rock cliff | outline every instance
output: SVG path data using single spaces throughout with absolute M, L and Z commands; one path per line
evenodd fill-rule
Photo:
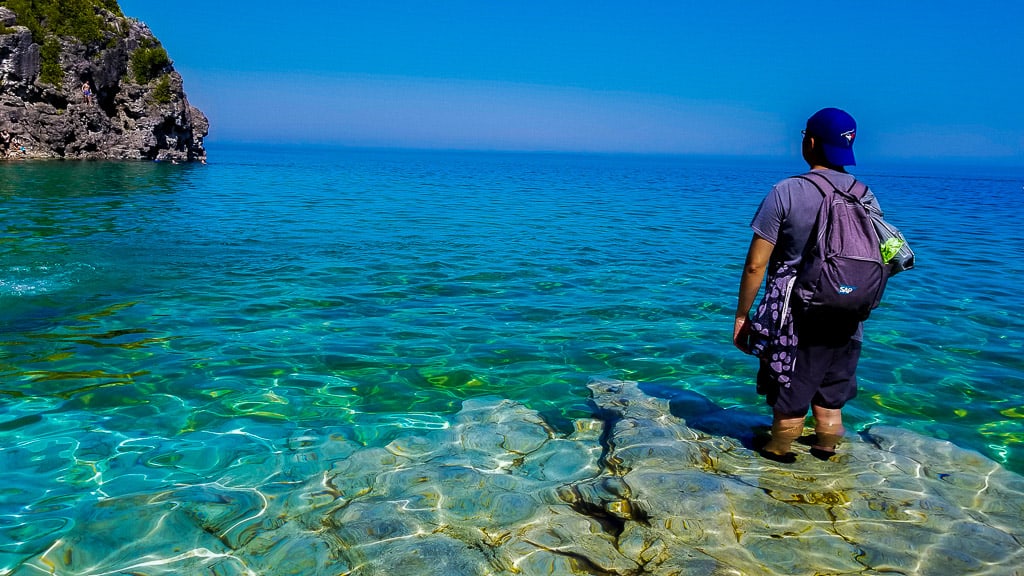
M 0 158 L 128 159 L 174 161 L 205 161 L 203 139 L 208 133 L 209 122 L 202 112 L 190 104 L 183 89 L 182 80 L 157 39 L 144 23 L 123 16 L 114 1 L 81 5 L 90 26 L 87 39 L 68 33 L 68 26 L 55 29 L 51 22 L 68 14 L 51 12 L 49 17 L 26 13 L 43 3 L 0 2 Z

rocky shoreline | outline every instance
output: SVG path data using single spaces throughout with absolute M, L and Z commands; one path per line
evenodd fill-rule
M 976 453 L 899 429 L 876 427 L 848 439 L 832 461 L 822 462 L 802 452 L 794 465 L 764 461 L 739 439 L 691 428 L 679 414 L 716 418 L 691 392 L 667 399 L 648 395 L 634 382 L 599 380 L 590 384 L 596 417 L 576 422 L 573 434 L 558 434 L 535 412 L 515 402 L 495 398 L 466 400 L 461 411 L 435 429 L 411 430 L 382 446 L 368 446 L 347 432 L 297 431 L 285 446 L 275 446 L 263 482 L 232 474 L 177 484 L 159 493 L 109 497 L 84 510 L 74 528 L 24 565 L 49 573 L 131 573 L 477 575 L 883 574 L 1020 574 L 1024 561 L 1024 479 Z M 238 433 L 207 436 L 205 450 L 225 451 L 217 442 L 238 441 Z M 139 525 L 149 527 L 144 539 L 138 537 Z
M 146 160 L 180 162 L 205 161 L 206 153 L 203 142 L 209 128 L 208 120 L 200 110 L 190 104 L 184 91 L 182 79 L 168 58 L 152 61 L 153 69 L 141 74 L 132 68 L 143 65 L 143 59 L 131 57 L 140 49 L 166 55 L 159 42 L 145 24 L 99 7 L 95 7 L 95 16 L 103 22 L 101 38 L 86 41 L 67 35 L 47 37 L 54 47 L 59 47 L 59 58 L 53 62 L 59 79 L 47 81 L 43 73 L 46 49 L 28 27 L 20 24 L 18 14 L 0 5 L 0 158 Z

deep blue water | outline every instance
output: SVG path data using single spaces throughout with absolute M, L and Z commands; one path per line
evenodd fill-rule
M 730 346 L 738 276 L 750 234 L 748 223 L 760 200 L 776 180 L 802 170 L 800 163 L 694 158 L 270 148 L 213 146 L 210 165 L 51 162 L 0 164 L 0 465 L 9 472 L 0 488 L 0 573 L 73 527 L 68 510 L 106 497 L 157 491 L 173 483 L 199 483 L 227 471 L 244 478 L 251 453 L 230 439 L 244 435 L 273 444 L 304 429 L 347 428 L 367 444 L 385 441 L 401 430 L 435 427 L 467 398 L 489 394 L 522 401 L 562 428 L 588 413 L 586 382 L 596 376 L 629 379 L 664 388 L 692 390 L 731 410 L 769 415 L 753 387 L 755 362 Z M 1024 170 L 937 166 L 861 169 L 856 173 L 873 188 L 891 220 L 902 228 L 918 255 L 918 268 L 892 279 L 883 304 L 869 322 L 860 370 L 861 393 L 845 411 L 851 433 L 876 423 L 896 425 L 980 451 L 1017 472 L 1024 472 L 1024 331 L 1021 324 L 1024 230 L 1018 222 Z

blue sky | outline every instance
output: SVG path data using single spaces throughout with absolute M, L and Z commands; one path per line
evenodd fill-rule
M 786 156 L 797 154 L 803 121 L 818 108 L 837 105 L 858 119 L 857 155 L 861 165 L 874 159 L 960 161 L 1024 165 L 1024 3 L 1003 0 L 945 1 L 772 2 L 604 1 L 308 1 L 296 3 L 223 0 L 120 0 L 124 14 L 146 22 L 162 42 L 184 78 L 189 99 L 209 115 L 212 125 L 208 141 L 320 142 L 362 146 Z

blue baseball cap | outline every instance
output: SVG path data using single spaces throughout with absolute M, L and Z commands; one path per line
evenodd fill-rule
M 847 166 L 856 164 L 853 152 L 853 146 L 856 135 L 856 123 L 853 117 L 844 111 L 836 108 L 825 108 L 812 115 L 807 121 L 805 133 L 821 143 L 824 156 L 829 163 L 836 166 Z

